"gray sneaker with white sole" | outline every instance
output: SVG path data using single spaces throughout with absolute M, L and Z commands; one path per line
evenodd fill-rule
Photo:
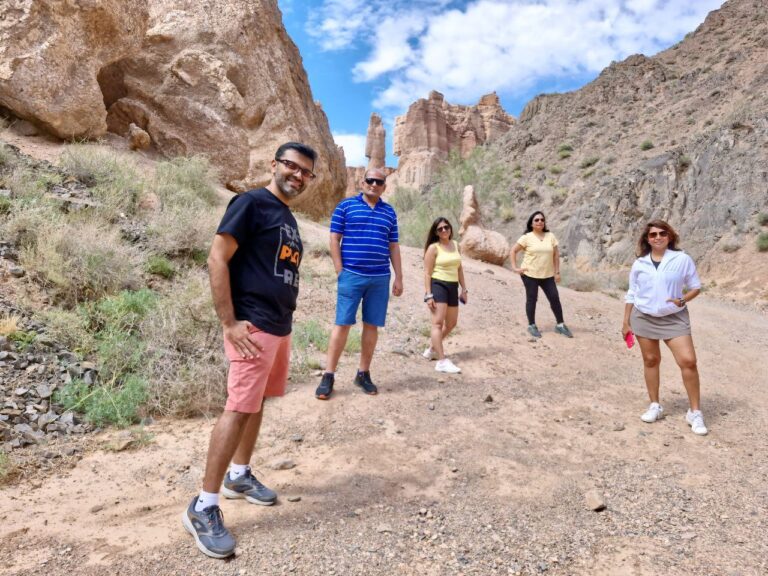
M 251 472 L 250 466 L 244 474 L 235 480 L 231 480 L 229 472 L 225 475 L 225 477 L 221 492 L 224 497 L 231 499 L 245 499 L 251 503 L 268 506 L 274 504 L 277 499 L 277 494 L 272 490 L 261 483 Z

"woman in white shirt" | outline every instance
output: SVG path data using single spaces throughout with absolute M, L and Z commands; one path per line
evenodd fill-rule
M 688 395 L 690 406 L 685 418 L 695 434 L 706 435 L 707 431 L 700 407 L 700 385 L 687 305 L 692 300 L 700 293 L 701 284 L 693 260 L 678 248 L 679 236 L 669 224 L 661 220 L 652 220 L 645 226 L 637 245 L 638 257 L 631 268 L 622 331 L 625 340 L 631 330 L 636 337 L 643 356 L 645 382 L 651 403 L 647 411 L 640 416 L 644 422 L 651 423 L 662 418 L 665 412 L 659 401 L 660 377 L 660 340 L 664 340 L 681 370 L 682 379 Z

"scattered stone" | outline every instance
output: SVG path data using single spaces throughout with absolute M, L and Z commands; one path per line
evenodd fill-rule
M 149 133 L 144 130 L 133 123 L 130 123 L 128 129 L 128 136 L 129 146 L 131 150 L 143 150 L 148 148 L 151 144 L 151 139 Z
M 296 467 L 296 463 L 290 459 L 283 459 L 273 462 L 269 467 L 274 470 L 287 470 L 292 469 Z
M 431 403 L 427 405 L 428 410 L 433 411 L 435 410 L 435 404 Z
M 625 424 L 622 422 L 614 422 L 614 424 L 612 430 L 618 432 L 625 430 Z
M 485 397 L 484 402 L 487 403 L 492 403 L 494 400 L 492 396 L 492 395 L 489 394 Z
M 13 276 L 17 278 L 21 278 L 25 275 L 25 271 L 23 267 L 15 265 L 16 266 L 11 266 L 9 269 L 9 273 Z
M 299 443 L 303 441 L 303 435 L 299 434 L 294 434 L 290 436 L 290 440 L 294 442 Z
M 95 505 L 89 509 L 89 512 L 93 514 L 97 513 L 103 510 L 104 508 L 104 506 L 100 504 L 99 505 Z
M 601 493 L 594 489 L 589 491 L 585 495 L 585 502 L 588 509 L 596 512 L 604 510 L 607 506 L 603 497 Z
M 390 525 L 386 524 L 380 524 L 377 528 L 377 532 L 380 533 L 389 533 L 393 532 L 392 528 Z
M 300 502 L 302 498 L 300 497 L 302 496 L 288 496 L 287 499 L 287 501 L 293 503 Z

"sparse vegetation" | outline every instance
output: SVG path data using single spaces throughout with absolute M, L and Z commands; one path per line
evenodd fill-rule
M 655 147 L 654 146 L 653 142 L 649 140 L 644 140 L 640 145 L 641 150 L 646 151 L 651 149 Z
M 768 224 L 768 213 L 764 212 L 760 212 L 757 216 L 757 223 L 761 226 L 767 226 Z
M 756 244 L 758 252 L 764 252 L 768 251 L 768 232 L 761 232 L 757 238 Z
M 558 165 L 554 165 L 550 167 L 550 173 L 554 175 L 558 175 L 562 173 L 563 169 L 559 166 Z
M 593 166 L 599 162 L 600 158 L 596 156 L 586 157 L 579 165 L 579 168 L 584 169 L 589 168 Z
M 728 253 L 732 253 L 738 251 L 742 247 L 742 243 L 734 239 L 724 241 L 720 243 L 720 247 L 723 252 Z
M 534 166 L 537 171 L 541 171 L 545 169 L 546 167 L 546 165 L 542 163 L 538 163 Z
M 507 206 L 502 206 L 499 210 L 499 216 L 503 222 L 510 222 L 516 218 L 516 213 L 513 207 Z

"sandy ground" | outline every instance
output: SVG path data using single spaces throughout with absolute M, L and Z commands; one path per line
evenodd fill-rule
M 382 393 L 366 397 L 351 384 L 357 359 L 345 355 L 337 377 L 337 391 L 330 402 L 316 401 L 316 375 L 290 382 L 287 396 L 267 403 L 262 436 L 252 462 L 258 476 L 281 495 L 276 507 L 259 507 L 240 501 L 223 501 L 224 518 L 238 540 L 238 555 L 225 562 L 201 555 L 179 521 L 181 513 L 200 484 L 212 420 L 160 421 L 148 427 L 154 441 L 134 451 L 86 450 L 74 468 L 0 489 L 0 574 L 239 574 L 584 574 L 607 575 L 700 574 L 748 575 L 768 573 L 768 467 L 766 459 L 768 391 L 764 385 L 768 324 L 765 313 L 701 296 L 690 306 L 702 380 L 703 406 L 711 434 L 697 438 L 683 421 L 688 402 L 671 355 L 665 349 L 662 366 L 662 399 L 669 417 L 651 426 L 638 419 L 646 404 L 639 349 L 626 350 L 619 332 L 624 303 L 615 296 L 560 289 L 567 320 L 576 337 L 570 340 L 553 333 L 554 321 L 545 301 L 538 304 L 543 340 L 530 342 L 525 331 L 522 284 L 509 270 L 472 261 L 464 262 L 472 301 L 461 309 L 458 333 L 449 339 L 446 350 L 465 373 L 443 377 L 420 354 L 426 344 L 427 308 L 423 305 L 420 251 L 404 248 L 405 296 L 392 300 L 388 326 L 381 336 L 372 374 Z M 321 254 L 303 288 L 299 316 L 331 319 L 334 288 Z M 585 494 L 594 488 L 604 497 L 608 509 L 595 513 L 585 506 Z M 310 245 L 322 245 L 325 233 L 318 225 L 304 224 L 304 234 Z M 297 464 L 292 470 L 273 470 L 270 464 L 287 457 Z M 118 431 L 96 436 L 96 445 L 112 442 Z

